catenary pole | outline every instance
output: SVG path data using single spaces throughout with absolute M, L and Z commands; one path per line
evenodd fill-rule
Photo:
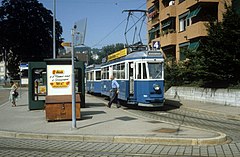
M 55 26 L 56 12 L 56 0 L 53 0 L 53 59 L 57 58 L 56 57 L 56 40 L 55 35 L 56 37 L 55 33 L 56 34 L 55 30 Z

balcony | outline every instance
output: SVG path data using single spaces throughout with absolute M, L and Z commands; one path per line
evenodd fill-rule
M 162 21 L 170 17 L 176 17 L 176 5 L 173 5 L 169 6 L 165 8 L 162 10 L 161 9 L 160 16 L 161 21 Z
M 207 29 L 205 25 L 207 22 L 198 22 L 196 23 L 186 27 L 186 32 L 188 41 L 190 39 L 192 39 L 198 37 L 207 36 Z
M 154 18 L 152 18 L 151 23 L 151 25 L 155 25 L 159 23 L 159 17 L 158 16 Z
M 171 45 L 176 45 L 176 33 L 174 30 L 173 32 L 169 32 L 165 34 L 163 34 L 165 33 L 161 34 L 160 39 L 161 46 L 163 47 Z
M 220 1 L 218 0 L 188 0 L 186 1 L 187 5 L 187 8 L 189 8 L 197 4 L 198 3 L 209 3 L 213 2 L 217 3 Z

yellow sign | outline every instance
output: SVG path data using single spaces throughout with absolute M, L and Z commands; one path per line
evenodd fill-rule
M 51 82 L 50 85 L 54 88 L 64 88 L 69 86 L 70 82 L 68 81 L 66 82 Z
M 71 47 L 71 42 L 63 42 L 60 44 L 64 47 Z
M 122 57 L 127 55 L 127 48 L 126 48 L 124 49 L 123 49 L 112 54 L 108 55 L 108 61 L 111 61 Z
M 54 70 L 53 69 L 52 74 L 64 74 L 64 70 Z

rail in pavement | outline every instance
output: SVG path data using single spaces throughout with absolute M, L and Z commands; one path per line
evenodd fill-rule
M 71 129 L 71 121 L 46 122 L 44 110 L 28 111 L 28 96 L 26 91 L 23 91 L 21 99 L 18 100 L 17 107 L 12 107 L 9 102 L 0 106 L 0 137 L 35 139 L 52 140 L 70 140 L 100 142 L 125 143 L 161 144 L 168 145 L 208 145 L 225 143 L 227 139 L 225 134 L 191 127 L 177 125 L 159 121 L 157 121 L 144 117 L 140 117 L 130 113 L 127 109 L 107 108 L 106 106 L 106 102 L 98 98 L 86 95 L 86 103 L 88 107 L 81 109 L 81 120 L 77 120 L 77 129 Z M 170 132 L 166 133 L 157 131 L 161 129 L 169 129 L 176 130 L 176 132 Z

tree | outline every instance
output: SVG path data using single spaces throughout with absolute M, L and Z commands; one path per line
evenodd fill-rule
M 41 61 L 46 58 L 50 58 L 53 56 L 52 53 L 53 48 L 52 41 L 52 35 L 53 29 L 52 24 L 53 20 L 52 12 L 44 7 L 43 5 L 36 0 L 3 0 L 0 9 L 0 47 L 1 53 L 8 52 L 12 51 L 12 55 L 20 61 L 26 61 L 24 62 L 33 61 Z M 58 49 L 62 41 L 61 35 L 62 33 L 62 27 L 60 26 L 60 22 L 56 21 L 56 49 Z
M 101 64 L 102 63 L 102 59 L 107 57 L 109 55 L 113 53 L 123 49 L 125 46 L 123 43 L 116 43 L 118 44 L 113 45 L 115 44 L 105 46 L 103 47 L 101 53 L 97 54 L 99 55 L 99 59 L 97 61 L 98 64 Z
M 205 41 L 201 50 L 201 54 L 203 60 L 202 65 L 203 71 L 205 71 L 205 75 L 203 75 L 203 80 L 206 86 L 211 87 L 227 87 L 230 85 L 237 85 L 240 81 L 240 75 L 238 71 L 240 67 L 240 15 L 235 12 L 231 6 L 226 8 L 227 10 L 223 17 L 223 22 L 210 22 L 208 26 L 208 35 Z

